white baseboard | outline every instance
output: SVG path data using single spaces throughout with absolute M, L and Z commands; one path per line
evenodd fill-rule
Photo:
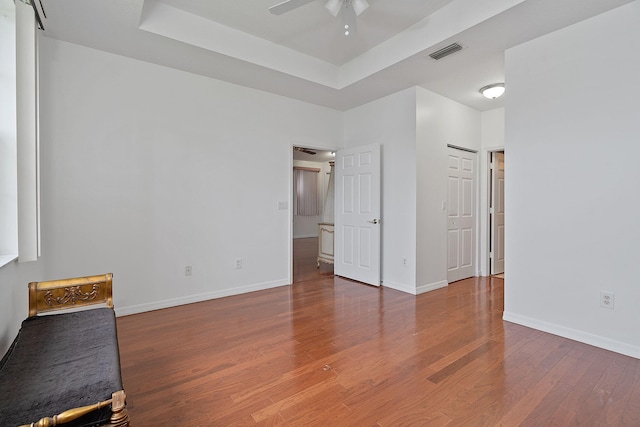
M 417 295 L 445 287 L 448 285 L 447 281 L 441 281 L 425 285 L 421 285 L 416 288 L 408 285 L 398 283 L 384 280 L 382 284 L 385 288 L 386 287 L 404 292 L 414 295 Z
M 440 281 L 429 284 L 423 285 L 419 285 L 417 288 L 417 294 L 421 294 L 424 293 L 438 289 L 443 288 L 448 286 L 448 282 L 445 280 L 441 281 Z
M 414 295 L 416 295 L 416 290 L 414 287 L 407 285 L 394 282 L 386 280 L 382 282 L 382 286 L 392 289 L 407 293 Z
M 566 338 L 581 342 L 618 353 L 640 359 L 640 347 L 635 345 L 610 339 L 605 337 L 551 323 L 505 311 L 503 314 L 503 320 L 549 333 Z
M 294 239 L 307 238 L 317 238 L 318 236 L 317 232 L 316 234 L 312 234 L 298 235 L 294 235 L 293 237 Z
M 115 311 L 117 316 L 123 316 L 172 307 L 199 302 L 214 299 L 241 294 L 289 285 L 287 279 L 282 280 L 267 282 L 206 293 L 186 296 L 182 297 L 123 307 L 116 307 Z

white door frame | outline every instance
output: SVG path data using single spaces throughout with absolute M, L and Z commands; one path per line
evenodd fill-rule
M 496 225 L 498 212 L 496 212 L 496 206 L 492 206 L 496 198 L 493 190 L 499 188 L 494 182 L 499 172 L 495 160 L 497 154 L 502 153 L 503 163 L 504 161 L 504 151 L 495 150 L 490 153 L 489 175 L 488 192 L 489 199 L 488 214 L 488 220 L 489 226 L 487 231 L 489 248 L 488 265 L 488 276 L 505 272 L 502 264 L 502 271 L 495 272 L 496 268 L 496 256 L 495 252 L 496 244 L 493 239 L 498 235 L 495 233 L 494 226 Z M 501 196 L 504 197 L 504 189 Z M 504 264 L 504 258 L 501 263 Z M 504 252 L 504 248 L 502 245 L 502 249 Z M 504 245 L 504 240 L 501 244 Z M 493 207 L 493 213 L 491 211 Z
M 490 202 L 491 193 L 490 184 L 491 186 L 490 176 L 491 174 L 490 165 L 492 154 L 496 152 L 504 152 L 505 150 L 504 146 L 498 146 L 482 150 L 486 154 L 483 159 L 485 172 L 484 174 L 484 182 L 482 186 L 484 193 L 483 204 L 480 208 L 484 217 L 481 241 L 484 241 L 481 264 L 482 262 L 483 270 L 487 276 L 491 276 L 491 268 L 489 255 L 490 251 L 490 217 L 489 212 L 491 201 Z

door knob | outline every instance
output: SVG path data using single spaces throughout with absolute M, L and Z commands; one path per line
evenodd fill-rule
M 381 222 L 381 220 L 377 219 L 372 219 L 374 220 L 369 220 L 368 222 L 373 224 L 377 224 Z

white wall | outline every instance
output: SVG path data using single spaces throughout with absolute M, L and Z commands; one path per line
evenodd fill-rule
M 46 280 L 47 278 L 42 271 L 43 264 L 36 262 L 19 263 L 14 261 L 0 267 L 0 355 L 4 354 L 11 343 L 16 337 L 22 321 L 28 317 L 28 282 Z
M 324 203 L 327 194 L 329 181 L 330 166 L 328 162 L 320 162 L 293 160 L 293 166 L 307 167 L 320 169 L 318 180 L 318 187 L 321 203 L 320 215 L 314 216 L 293 216 L 293 238 L 318 237 L 318 223 L 322 222 L 324 210 Z
M 414 87 L 358 107 L 345 113 L 345 146 L 350 147 L 378 142 L 382 147 L 382 280 L 384 286 L 415 294 L 447 286 L 446 241 L 446 212 L 441 210 L 441 201 L 446 200 L 447 184 L 447 144 L 480 150 L 480 112 L 421 88 Z
M 511 49 L 506 53 L 506 74 L 509 93 L 506 102 L 506 256 L 505 319 L 640 358 L 640 311 L 637 306 L 640 299 L 640 227 L 637 220 L 640 207 L 640 143 L 640 109 L 640 2 L 636 1 L 601 15 Z M 600 290 L 615 292 L 615 309 L 600 308 Z
M 416 96 L 415 89 L 411 88 L 355 108 L 344 113 L 344 138 L 346 148 L 376 143 L 381 145 L 382 179 L 382 235 L 381 240 L 382 278 L 383 285 L 415 294 L 415 265 L 416 239 L 415 234 L 416 214 L 416 125 L 415 120 Z M 403 265 L 402 259 L 407 258 L 407 266 Z
M 417 188 L 417 293 L 433 290 L 447 285 L 447 211 L 442 209 L 442 202 L 447 200 L 447 154 L 447 144 L 480 151 L 480 112 L 425 89 L 417 88 L 417 134 L 416 138 Z
M 291 201 L 291 142 L 319 147 L 341 139 L 341 112 L 199 76 L 46 38 L 41 43 L 42 223 L 43 261 L 48 278 L 114 272 L 114 301 L 119 314 L 123 314 L 287 284 L 289 279 L 290 212 L 278 210 L 278 201 Z M 193 276 L 184 277 L 184 266 L 193 266 Z M 235 269 L 235 258 L 243 258 L 243 269 Z
M 480 113 L 481 118 L 480 139 L 482 149 L 487 150 L 495 150 L 504 148 L 505 132 L 505 110 L 503 107 L 489 110 Z
M 479 272 L 481 276 L 490 276 L 488 255 L 489 253 L 489 225 L 488 220 L 489 194 L 488 190 L 489 182 L 488 178 L 489 172 L 489 153 L 492 151 L 504 151 L 504 144 L 505 126 L 504 122 L 505 112 L 504 107 L 491 110 L 485 111 L 480 114 L 481 118 L 481 129 L 480 133 L 481 149 L 478 154 L 480 165 L 479 173 L 480 183 L 480 195 L 479 202 L 480 216 L 479 267 Z M 505 160 L 505 167 L 508 167 L 507 163 Z

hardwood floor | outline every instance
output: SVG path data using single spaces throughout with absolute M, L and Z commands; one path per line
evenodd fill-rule
M 118 318 L 122 371 L 133 426 L 247 426 L 258 425 L 377 426 L 507 426 L 578 425 L 640 426 L 640 360 L 502 321 L 503 299 L 503 279 L 474 277 L 417 297 L 386 288 L 375 288 L 336 277 L 306 281 L 299 284 L 141 314 Z
M 318 268 L 317 264 L 318 248 L 318 238 L 299 238 L 293 240 L 293 282 L 295 283 L 310 280 L 329 277 L 333 277 L 333 265 L 321 262 Z

